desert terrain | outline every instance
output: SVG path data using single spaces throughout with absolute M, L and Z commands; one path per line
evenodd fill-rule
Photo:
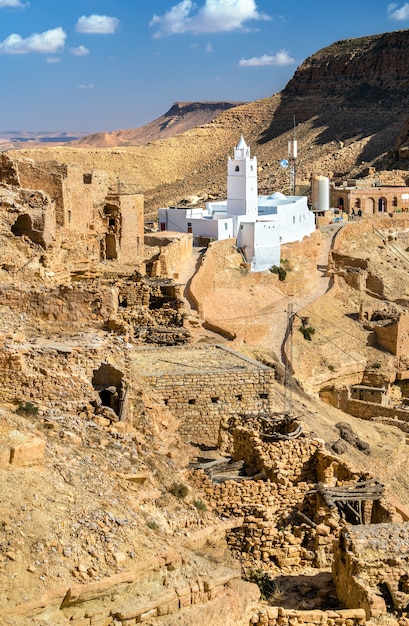
M 260 192 L 288 189 L 288 175 L 278 164 L 286 154 L 295 114 L 300 153 L 297 172 L 298 193 L 308 193 L 311 173 L 356 179 L 371 166 L 403 184 L 406 180 L 406 69 L 399 59 L 409 34 L 405 31 L 331 45 L 304 62 L 284 91 L 262 101 L 233 106 L 202 126 L 140 146 L 129 145 L 136 133 L 117 134 L 118 145 L 108 148 L 71 146 L 9 150 L 0 163 L 0 328 L 2 380 L 0 435 L 1 506 L 0 553 L 1 622 L 7 625 L 94 626 L 144 623 L 154 626 L 281 624 L 407 625 L 405 610 L 368 614 L 348 608 L 337 598 L 331 576 L 331 545 L 345 529 L 345 520 L 328 515 L 322 506 L 288 501 L 302 496 L 314 498 L 321 475 L 340 486 L 375 479 L 383 485 L 382 520 L 391 527 L 409 520 L 409 472 L 404 419 L 386 419 L 379 407 L 364 420 L 340 409 L 344 389 L 355 385 L 390 390 L 402 404 L 406 391 L 399 386 L 408 369 L 404 349 L 397 356 L 378 343 L 375 329 L 363 319 L 362 310 L 406 319 L 409 219 L 403 214 L 331 224 L 317 229 L 309 239 L 284 247 L 285 281 L 272 272 L 249 273 L 231 241 L 221 241 L 189 251 L 176 239 L 177 252 L 161 266 L 159 244 L 146 243 L 135 261 L 99 257 L 98 243 L 106 221 L 112 230 L 122 195 L 144 194 L 144 221 L 155 221 L 157 208 L 171 204 L 186 206 L 226 196 L 226 158 L 242 133 L 258 157 Z M 89 172 L 106 172 L 94 177 L 100 197 L 87 197 L 94 224 L 59 223 L 53 231 L 46 221 L 57 205 L 51 193 L 18 184 L 23 171 L 41 172 L 53 181 L 64 164 L 70 164 L 88 186 Z M 293 417 L 303 435 L 295 441 L 280 437 L 271 443 L 261 440 L 259 415 Z M 167 390 L 186 371 L 198 393 L 208 389 L 208 403 L 202 410 L 181 384 L 184 402 L 175 409 Z M 244 462 L 241 476 L 210 484 L 202 467 L 232 455 L 234 463 Z M 218 442 L 201 437 L 203 415 L 219 417 L 221 433 Z M 158 377 L 142 368 L 145 349 L 159 353 Z M 270 600 L 262 598 L 255 580 L 262 569 L 272 584 Z M 378 569 L 407 566 L 392 563 L 380 545 Z M 32 229 L 16 227 L 18 216 L 33 215 Z M 257 538 L 271 531 L 263 554 L 257 552 Z M 242 480 L 245 495 L 242 508 L 233 494 Z M 245 479 L 261 500 L 249 505 Z M 229 402 L 220 402 L 227 390 L 220 385 L 232 375 Z M 232 403 L 244 402 L 248 429 Z M 274 525 L 276 501 L 284 502 L 279 525 Z M 307 339 L 303 333 L 303 318 L 315 332 Z M 201 349 L 197 363 L 182 354 Z M 186 421 L 195 437 L 183 436 Z M 247 399 L 249 383 L 257 400 Z M 254 552 L 242 548 L 254 541 Z M 302 467 L 295 478 L 298 456 Z

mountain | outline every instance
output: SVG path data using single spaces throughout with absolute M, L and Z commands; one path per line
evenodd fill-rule
M 125 146 L 140 146 L 156 140 L 169 138 L 195 127 L 199 127 L 208 123 L 222 112 L 239 104 L 231 102 L 176 102 L 165 114 L 153 121 L 141 127 L 110 132 L 94 133 L 72 143 L 78 146 L 106 147 Z
M 81 162 L 86 168 L 107 170 L 116 185 L 118 178 L 126 189 L 144 192 L 147 216 L 155 218 L 157 207 L 188 202 L 191 196 L 224 198 L 226 193 L 226 160 L 242 134 L 258 159 L 260 192 L 265 193 L 275 190 L 288 191 L 288 171 L 280 168 L 281 159 L 287 156 L 288 140 L 295 134 L 298 141 L 297 180 L 300 192 L 306 190 L 312 173 L 342 177 L 358 177 L 369 166 L 407 170 L 407 163 L 401 156 L 395 145 L 399 136 L 404 143 L 409 114 L 407 103 L 409 92 L 409 29 L 367 37 L 339 41 L 317 52 L 302 63 L 283 91 L 268 98 L 228 108 L 208 123 L 171 137 L 140 146 L 122 146 L 104 150 L 75 146 L 22 150 L 20 154 L 40 161 Z M 150 136 L 145 126 L 139 133 Z

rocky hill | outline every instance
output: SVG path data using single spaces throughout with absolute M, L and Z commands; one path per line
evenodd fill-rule
M 317 52 L 301 64 L 284 90 L 268 98 L 228 109 L 204 126 L 197 127 L 174 137 L 139 147 L 115 147 L 102 150 L 76 147 L 23 150 L 21 154 L 37 160 L 56 160 L 60 162 L 83 162 L 87 167 L 108 170 L 116 185 L 118 177 L 124 185 L 145 193 L 147 211 L 152 217 L 158 206 L 179 203 L 193 195 L 201 197 L 226 197 L 226 158 L 242 133 L 259 161 L 259 183 L 261 192 L 288 188 L 288 174 L 280 169 L 280 160 L 287 155 L 288 139 L 293 135 L 294 119 L 299 147 L 298 166 L 298 183 L 307 184 L 311 173 L 357 176 L 369 165 L 406 169 L 406 161 L 400 157 L 396 147 L 397 137 L 404 144 L 408 114 L 406 102 L 409 88 L 408 49 L 409 31 L 398 31 L 375 36 L 337 42 Z
M 141 127 L 114 131 L 109 133 L 105 132 L 92 134 L 72 143 L 72 145 L 93 147 L 140 146 L 156 140 L 169 138 L 191 129 L 208 123 L 222 112 L 239 104 L 230 102 L 176 102 L 165 114 L 153 121 Z
M 407 429 L 393 417 L 389 420 L 359 420 L 320 400 L 318 393 L 336 402 L 336 382 L 350 386 L 363 380 L 378 392 L 408 365 L 404 359 L 377 347 L 373 327 L 360 322 L 361 304 L 390 324 L 380 305 L 405 307 L 409 221 L 403 215 L 377 221 L 378 235 L 371 219 L 353 220 L 336 237 L 331 263 L 319 252 L 329 250 L 335 226 L 283 251 L 287 272 L 284 284 L 272 271 L 261 275 L 247 273 L 231 241 L 216 242 L 188 258 L 175 252 L 179 264 L 170 277 L 141 275 L 141 267 L 100 256 L 97 217 L 82 230 L 86 199 L 98 215 L 90 195 L 74 196 L 72 207 L 81 206 L 80 233 L 70 219 L 45 250 L 35 236 L 57 204 L 42 191 L 19 188 L 17 170 L 11 162 L 0 184 L 0 356 L 2 392 L 0 406 L 0 585 L 4 593 L 0 621 L 8 626 L 132 626 L 141 622 L 151 626 L 336 624 L 340 626 L 408 624 L 399 613 L 384 615 L 394 592 L 399 611 L 407 606 L 407 563 L 385 551 L 381 532 L 377 538 L 378 572 L 389 576 L 375 595 L 380 621 L 366 621 L 364 609 L 343 611 L 331 582 L 332 547 L 346 523 L 319 490 L 322 482 L 345 489 L 377 478 L 386 487 L 383 501 L 344 511 L 348 515 L 367 515 L 387 528 L 409 518 L 405 505 L 409 503 Z M 113 186 L 143 191 L 153 216 L 158 204 L 225 195 L 227 155 L 242 132 L 259 160 L 261 190 L 266 191 L 288 184 L 277 162 L 285 155 L 295 119 L 300 149 L 298 183 L 307 183 L 309 172 L 357 175 L 364 166 L 394 157 L 390 151 L 407 118 L 405 68 L 397 58 L 398 44 L 406 48 L 406 31 L 334 44 L 305 61 L 281 95 L 231 108 L 204 126 L 142 147 L 89 148 L 71 147 L 21 151 L 17 155 L 39 161 L 81 162 L 86 171 L 106 169 Z M 316 332 L 310 341 L 294 327 L 292 352 L 297 379 L 305 386 L 282 387 L 283 369 L 271 346 L 282 329 L 277 322 L 291 297 L 297 306 L 297 325 L 304 317 Z M 261 566 L 269 570 L 271 605 L 259 604 L 259 589 L 240 575 L 259 574 Z M 284 414 L 290 400 L 297 424 L 295 431 L 278 432 L 276 417 Z M 317 282 L 328 269 L 333 289 L 315 301 Z M 220 449 L 206 438 L 206 429 L 220 415 Z M 107 227 L 116 230 L 113 199 L 107 205 Z M 146 244 L 144 261 L 152 266 L 159 251 Z M 212 346 L 218 329 L 218 339 L 242 354 Z M 355 82 L 369 76 L 367 88 L 357 95 Z M 163 346 L 174 338 L 194 344 Z M 197 439 L 182 437 L 187 424 Z M 379 100 L 374 97 L 383 81 L 386 86 Z M 106 179 L 95 175 L 98 189 Z M 79 177 L 89 187 L 89 175 Z

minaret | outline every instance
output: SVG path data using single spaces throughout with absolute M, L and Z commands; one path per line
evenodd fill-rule
M 229 216 L 238 215 L 244 215 L 255 220 L 258 215 L 258 194 L 257 171 L 257 161 L 256 157 L 250 158 L 250 149 L 247 145 L 242 135 L 239 142 L 234 149 L 234 158 L 229 157 L 228 162 L 227 189 L 227 212 Z

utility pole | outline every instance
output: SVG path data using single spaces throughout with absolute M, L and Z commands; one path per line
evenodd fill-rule
M 292 373 L 293 351 L 293 323 L 295 315 L 294 315 L 292 302 L 288 302 L 287 309 L 287 325 L 286 340 L 287 349 L 285 357 L 284 389 L 284 409 L 290 416 L 293 411 L 292 384 Z

